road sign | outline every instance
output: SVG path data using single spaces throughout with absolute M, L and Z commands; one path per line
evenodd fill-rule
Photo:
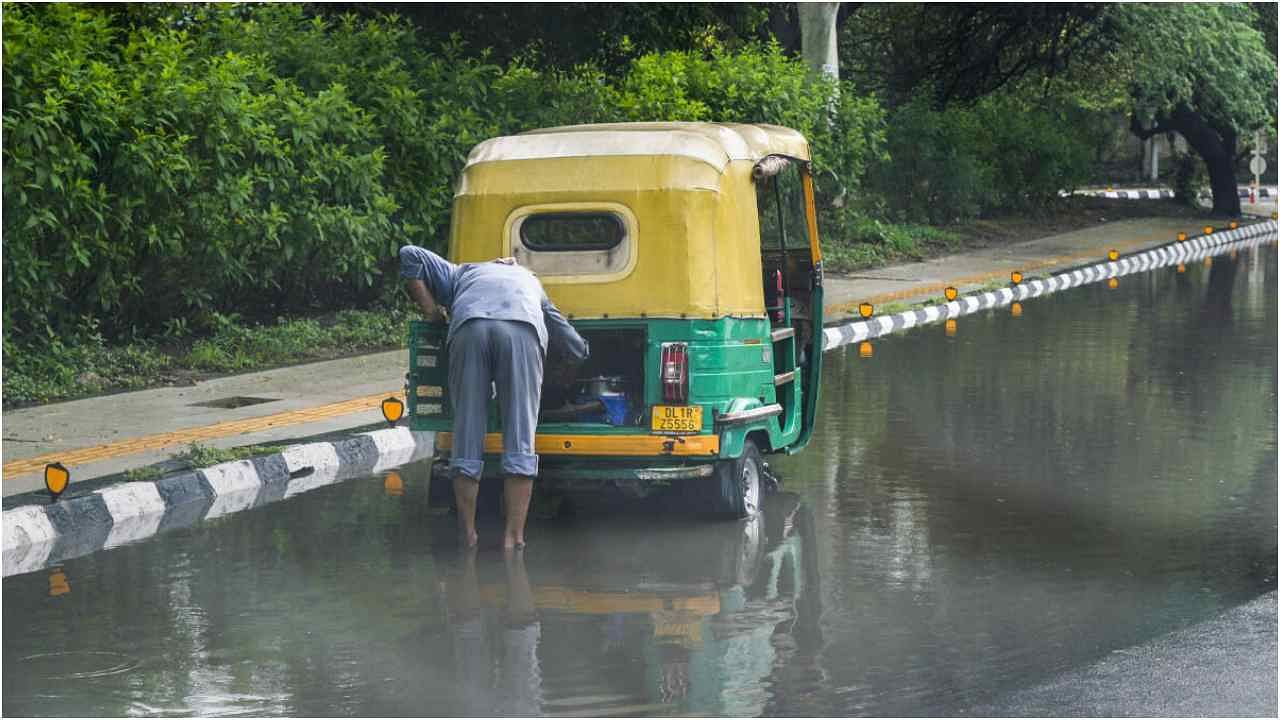
M 1264 158 L 1260 155 L 1256 155 L 1251 159 L 1250 166 L 1251 172 L 1255 175 L 1261 175 L 1266 172 L 1267 164 Z

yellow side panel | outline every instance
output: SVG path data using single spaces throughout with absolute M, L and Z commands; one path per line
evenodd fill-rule
M 683 442 L 674 443 L 669 453 L 663 445 L 671 439 L 660 435 L 564 435 L 536 434 L 535 439 L 535 453 L 547 455 L 578 455 L 628 457 L 663 456 L 700 456 L 717 455 L 719 451 L 719 435 L 682 436 Z M 485 438 L 484 453 L 499 454 L 503 451 L 502 433 L 488 433 Z M 437 449 L 448 450 L 452 448 L 452 433 L 441 432 L 436 434 L 435 442 Z
M 549 296 L 563 312 L 577 319 L 607 317 L 683 317 L 763 316 L 759 236 L 749 162 L 731 162 L 722 175 L 709 165 L 688 158 L 638 156 L 597 158 L 564 158 L 483 163 L 467 169 L 455 198 L 450 256 L 455 262 L 479 262 L 511 254 L 511 239 L 506 236 L 508 220 L 519 208 L 534 205 L 585 203 L 619 203 L 635 215 L 638 261 L 627 275 L 605 282 L 568 282 L 553 276 L 541 278 Z

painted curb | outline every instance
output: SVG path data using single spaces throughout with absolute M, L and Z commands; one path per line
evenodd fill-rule
M 1059 195 L 1066 196 L 1072 194 L 1076 195 L 1114 199 L 1167 199 L 1175 197 L 1175 193 L 1172 189 L 1158 188 L 1149 188 L 1147 189 L 1106 190 L 1078 190 L 1073 193 L 1063 192 Z M 1258 198 L 1273 197 L 1277 195 L 1277 187 L 1259 187 L 1257 191 Z M 1249 196 L 1249 186 L 1237 187 L 1238 197 L 1245 198 Z M 1206 195 L 1202 191 L 1201 195 Z
M 3 577 L 31 572 L 65 560 L 144 539 L 162 532 L 261 506 L 340 481 L 377 473 L 421 458 L 433 452 L 435 434 L 401 427 L 364 432 L 333 442 L 320 442 L 290 446 L 277 453 L 169 475 L 154 481 L 120 483 L 51 504 L 23 505 L 3 512 Z
M 1194 237 L 1180 243 L 1171 243 L 1109 261 L 1065 271 L 1046 278 L 1026 281 L 1016 286 L 962 296 L 951 302 L 863 320 L 852 321 L 824 328 L 824 351 L 829 351 L 849 344 L 980 311 L 1003 306 L 1019 301 L 1127 275 L 1229 252 L 1234 249 L 1276 241 L 1277 221 L 1269 220 L 1237 228 Z
M 1174 191 L 1167 189 L 1131 189 L 1129 190 L 1118 190 L 1106 191 L 1102 190 L 1092 191 L 1078 191 L 1073 194 L 1079 195 L 1115 199 L 1167 199 L 1176 197 Z

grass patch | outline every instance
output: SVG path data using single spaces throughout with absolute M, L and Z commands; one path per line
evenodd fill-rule
M 193 470 L 233 461 L 244 460 L 279 451 L 280 447 L 261 445 L 253 445 L 223 449 L 192 443 L 183 451 L 172 456 L 179 463 L 178 467 L 167 467 L 157 464 L 131 469 L 124 472 L 124 477 L 131 481 L 154 481 L 166 474 L 184 469 Z
M 846 272 L 909 260 L 918 260 L 933 254 L 961 247 L 961 236 L 957 233 L 932 226 L 903 223 L 891 223 L 869 218 L 857 218 L 848 223 L 840 237 L 827 239 L 823 248 L 824 265 L 831 271 Z
M 202 468 L 227 462 L 249 459 L 258 456 L 276 452 L 280 449 L 272 446 L 254 445 L 222 449 L 193 443 L 183 452 L 175 455 L 175 459 L 185 462 L 192 469 Z
M 216 374 L 262 369 L 282 365 L 404 347 L 410 315 L 407 308 L 397 307 L 383 310 L 349 310 L 314 318 L 280 318 L 272 325 L 248 325 L 235 316 L 220 316 L 215 328 L 202 337 L 173 336 L 144 339 L 112 345 L 95 332 L 82 333 L 79 338 L 56 338 L 38 343 L 4 343 L 3 404 L 5 409 L 118 391 L 187 383 Z

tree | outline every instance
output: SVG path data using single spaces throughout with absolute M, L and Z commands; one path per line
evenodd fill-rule
M 1275 122 L 1276 60 L 1260 31 L 1258 14 L 1247 4 L 1127 4 L 1110 7 L 1104 20 L 1113 51 L 1111 69 L 1127 74 L 1131 100 L 1131 130 L 1142 139 L 1171 130 L 1179 132 L 1206 164 L 1213 196 L 1213 214 L 1231 216 L 1241 214 L 1234 166 L 1239 136 Z
M 936 109 L 956 103 L 969 104 L 1029 75 L 1053 76 L 1064 70 L 1072 59 L 1093 47 L 1098 39 L 1097 20 L 1102 10 L 1098 4 L 1078 3 L 899 3 L 891 4 L 869 3 L 852 7 L 853 17 L 842 24 L 843 36 L 840 41 L 842 73 L 854 78 L 860 87 L 876 92 L 892 106 L 905 104 L 921 91 L 929 93 Z

